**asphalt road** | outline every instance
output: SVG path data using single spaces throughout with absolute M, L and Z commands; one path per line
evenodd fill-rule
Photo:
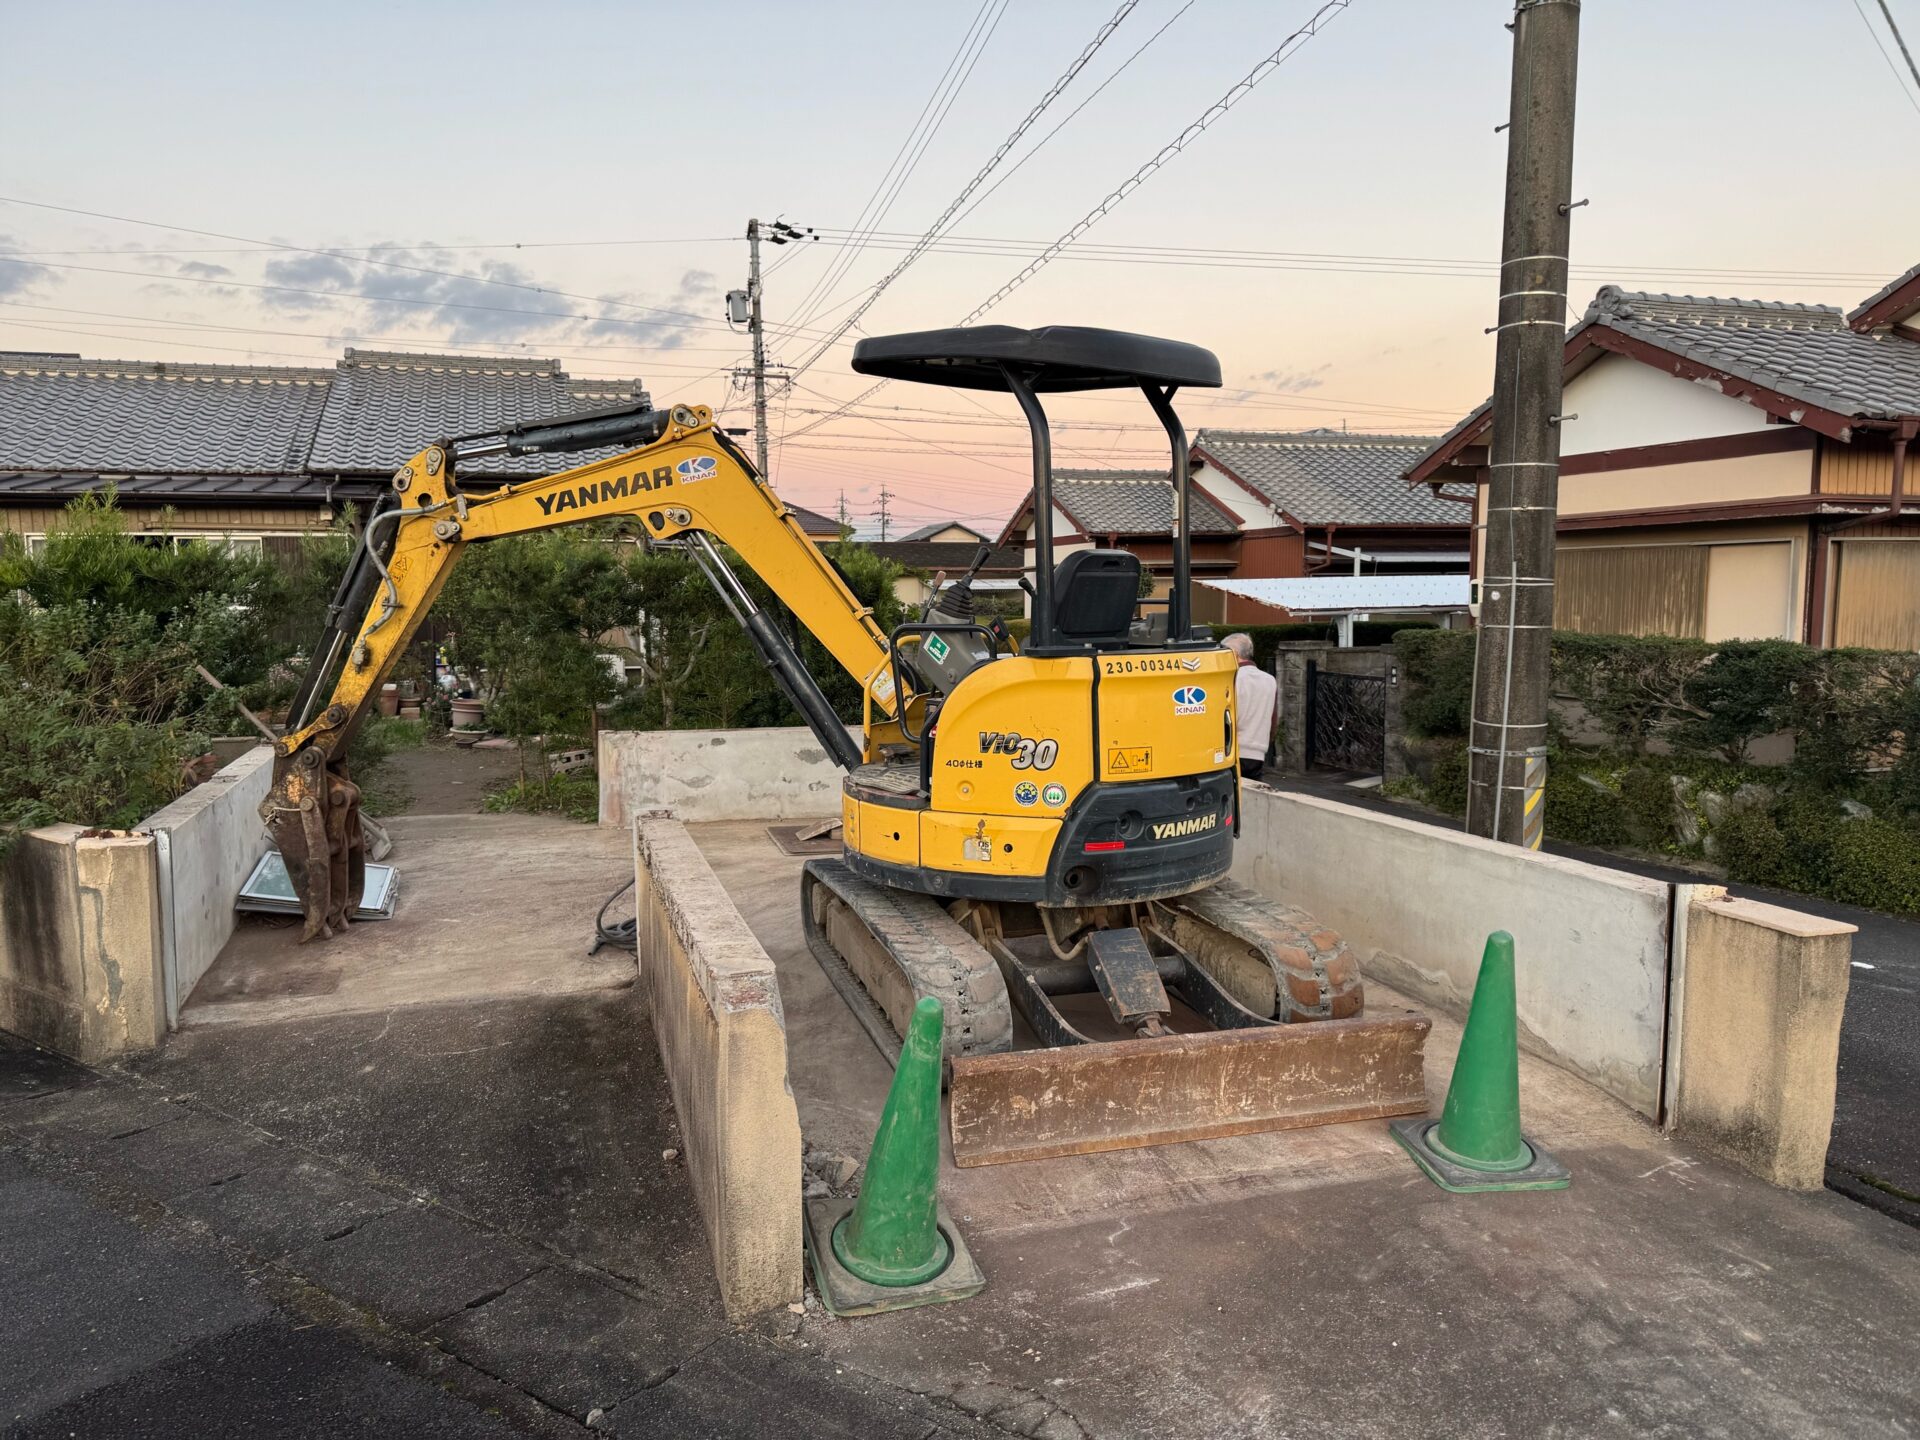
M 1840 1042 L 1835 1121 L 1828 1156 L 1829 1187 L 1920 1227 L 1920 1088 L 1920 922 L 1789 892 L 1729 884 L 1729 893 L 1855 924 L 1852 975 Z M 1346 785 L 1349 778 L 1329 772 L 1302 776 L 1273 776 L 1269 783 L 1452 829 L 1457 823 Z M 1630 873 L 1678 883 L 1712 882 L 1701 872 L 1550 841 L 1548 851 Z

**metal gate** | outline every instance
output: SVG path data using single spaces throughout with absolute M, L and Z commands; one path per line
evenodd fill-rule
M 1384 772 L 1386 683 L 1384 677 L 1321 671 L 1315 662 L 1308 661 L 1306 677 L 1306 766 L 1372 774 Z

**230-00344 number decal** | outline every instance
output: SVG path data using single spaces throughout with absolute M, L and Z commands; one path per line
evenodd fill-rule
M 1195 672 L 1200 668 L 1200 660 L 1196 657 L 1185 657 L 1160 656 L 1123 659 L 1107 659 L 1102 661 L 1102 672 L 1106 674 L 1118 674 L 1172 672 L 1178 671 Z
M 980 731 L 979 736 L 981 754 L 1010 755 L 1012 768 L 1019 770 L 1030 769 L 1046 771 L 1054 765 L 1058 752 L 1058 741 L 1051 739 L 1036 740 L 1011 732 L 996 732 Z

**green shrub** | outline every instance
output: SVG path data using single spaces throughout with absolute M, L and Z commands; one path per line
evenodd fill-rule
M 1428 802 L 1438 809 L 1454 815 L 1464 815 L 1467 810 L 1469 770 L 1469 759 L 1465 745 L 1443 747 L 1435 753 L 1431 778 L 1425 789 Z
M 1547 771 L 1544 826 L 1549 837 L 1577 844 L 1600 847 L 1622 844 L 1628 837 L 1627 811 L 1619 793 L 1600 778 L 1573 764 L 1557 763 L 1550 758 Z
M 1619 796 L 1621 816 L 1629 835 L 1640 845 L 1662 849 L 1669 844 L 1673 829 L 1674 798 L 1670 775 L 1664 770 L 1645 765 L 1637 765 L 1627 769 L 1620 777 Z
M 1902 914 L 1920 913 L 1920 835 L 1914 828 L 1876 818 L 1842 821 L 1831 827 L 1825 893 L 1839 901 Z
M 188 782 L 182 761 L 204 749 L 208 734 L 236 728 L 234 698 L 199 679 L 196 663 L 256 703 L 277 655 L 271 632 L 283 614 L 287 592 L 272 564 L 211 542 L 179 545 L 130 535 L 111 494 L 77 500 L 68 507 L 38 554 L 30 554 L 17 535 L 0 541 L 0 850 L 20 828 L 58 821 L 122 828 L 177 796 Z
M 1393 639 L 1394 656 L 1401 671 L 1403 722 L 1411 735 L 1440 737 L 1466 737 L 1470 726 L 1475 645 L 1473 632 L 1429 628 L 1400 630 Z

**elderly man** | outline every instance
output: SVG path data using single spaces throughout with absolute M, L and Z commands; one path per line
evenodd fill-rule
M 1255 665 L 1253 641 L 1246 633 L 1235 633 L 1226 637 L 1222 644 L 1237 657 L 1239 668 L 1236 674 L 1235 697 L 1240 771 L 1244 778 L 1259 779 L 1265 766 L 1267 752 L 1276 721 L 1278 686 L 1276 678 Z

